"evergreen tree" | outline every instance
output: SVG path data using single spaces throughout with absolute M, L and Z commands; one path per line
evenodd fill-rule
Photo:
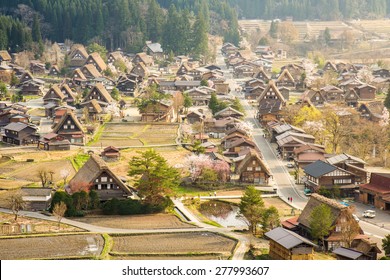
M 145 202 L 153 206 L 160 206 L 164 201 L 165 197 L 171 194 L 174 188 L 178 186 L 179 182 L 179 175 L 176 169 L 169 166 L 165 159 L 154 150 L 148 150 L 144 152 L 138 152 L 139 156 L 134 156 L 129 163 L 130 168 L 128 172 L 129 176 L 137 176 L 138 179 L 136 180 L 135 185 L 137 187 L 139 194 Z
M 389 111 L 390 109 L 390 88 L 389 86 L 386 97 L 384 101 L 384 105 Z
M 202 14 L 199 14 L 196 21 L 194 25 L 194 30 L 193 39 L 195 44 L 194 49 L 192 53 L 193 53 L 195 59 L 199 59 L 201 56 L 205 57 L 207 56 L 208 48 L 208 41 L 206 25 L 206 21 Z
M 252 186 L 247 187 L 239 205 L 240 214 L 243 215 L 248 223 L 250 232 L 255 235 L 257 234 L 257 225 L 261 222 L 265 209 L 263 200 L 259 191 L 258 191 Z
M 40 24 L 38 16 L 38 14 L 34 14 L 33 20 L 32 31 L 32 37 L 33 41 L 38 42 L 38 43 L 42 42 L 42 38 Z
M 311 234 L 314 239 L 323 241 L 322 242 L 322 246 L 324 246 L 324 238 L 329 235 L 330 231 L 332 227 L 333 219 L 334 219 L 331 210 L 328 205 L 322 204 L 313 209 L 312 214 L 311 212 L 309 221 Z

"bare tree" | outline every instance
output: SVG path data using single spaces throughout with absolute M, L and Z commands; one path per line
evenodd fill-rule
M 8 198 L 9 207 L 12 211 L 15 216 L 15 219 L 13 220 L 17 221 L 19 213 L 19 211 L 24 209 L 26 204 L 26 203 L 23 199 L 22 193 L 19 191 L 11 193 Z
M 343 242 L 345 247 L 350 248 L 355 237 L 360 233 L 362 233 L 362 231 L 357 221 L 353 218 L 352 214 L 353 210 L 349 209 L 343 213 L 342 212 L 340 228 L 341 233 L 342 241 Z
M 58 222 L 58 226 L 60 230 L 61 222 L 61 221 L 64 216 L 66 212 L 67 208 L 66 204 L 62 201 L 56 204 L 55 205 L 52 211 L 54 215 L 57 218 Z
M 45 169 L 41 169 L 37 171 L 37 174 L 42 184 L 42 187 L 45 187 L 49 181 L 50 177 L 50 171 L 49 171 Z

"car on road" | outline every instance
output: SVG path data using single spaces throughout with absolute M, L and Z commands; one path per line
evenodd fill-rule
M 364 211 L 362 216 L 366 218 L 375 218 L 376 214 L 374 210 L 366 210 Z
M 287 163 L 286 167 L 287 166 L 289 168 L 293 168 L 294 166 L 294 164 L 292 163 Z

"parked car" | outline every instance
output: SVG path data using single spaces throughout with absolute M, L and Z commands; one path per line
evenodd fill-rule
M 287 163 L 286 167 L 287 166 L 289 168 L 293 168 L 294 166 L 294 164 L 292 163 Z
M 365 210 L 363 213 L 363 217 L 368 218 L 375 218 L 376 214 L 374 210 Z

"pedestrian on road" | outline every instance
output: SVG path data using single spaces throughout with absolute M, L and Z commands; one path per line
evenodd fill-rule
M 215 198 L 217 195 L 216 190 L 214 193 Z
M 290 198 L 291 204 L 293 199 L 291 196 Z

